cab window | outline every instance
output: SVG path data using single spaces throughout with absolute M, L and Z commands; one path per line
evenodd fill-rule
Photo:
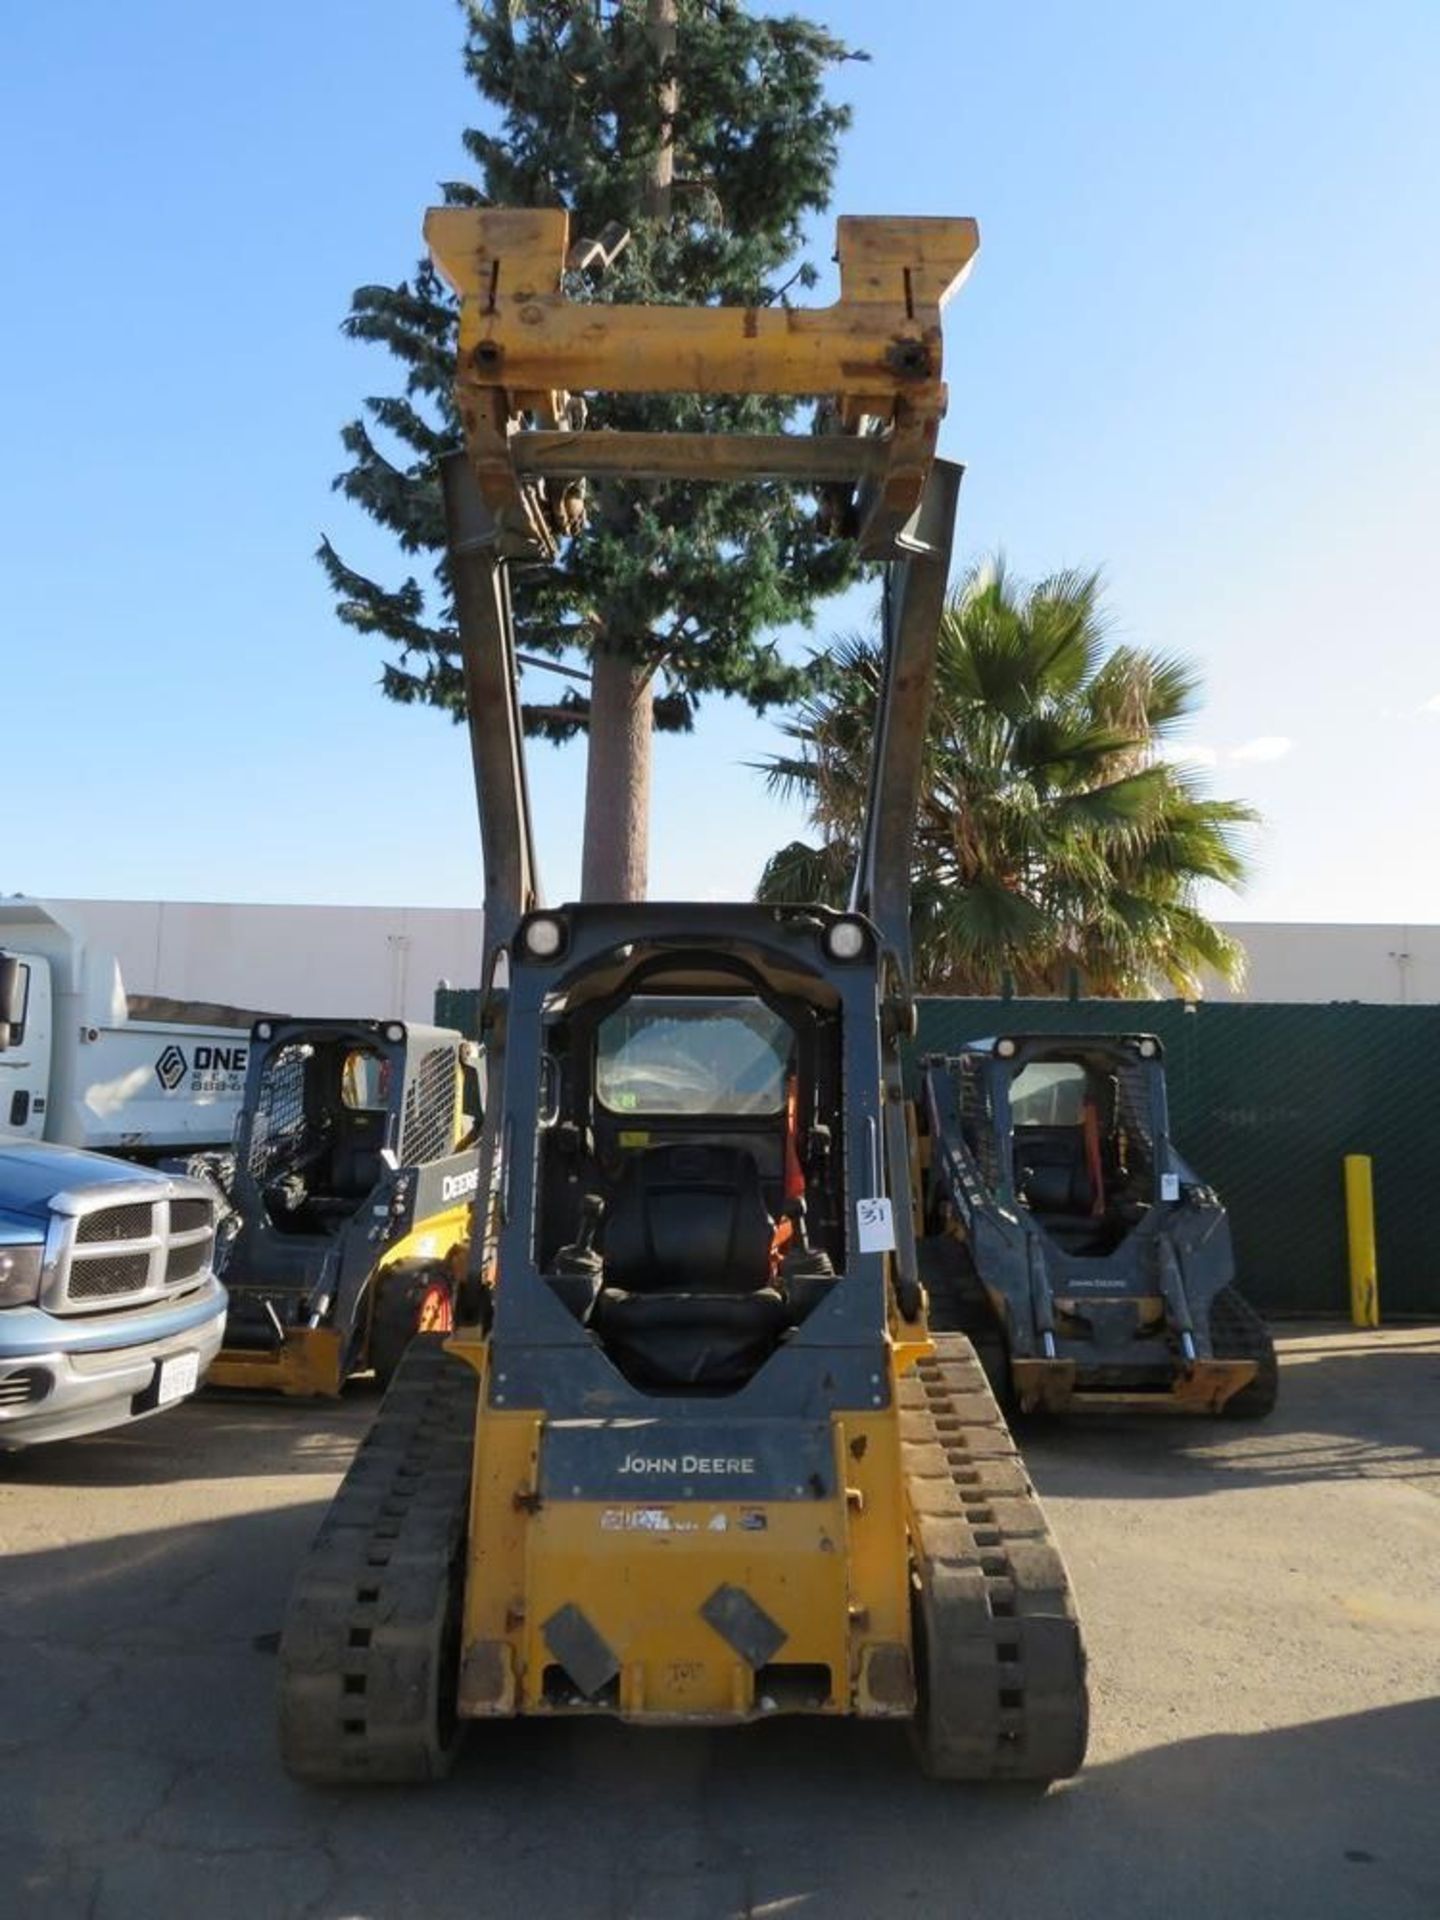
M 25 962 L 19 962 L 17 969 L 16 1003 L 18 1010 L 16 1019 L 11 1022 L 9 1042 L 12 1047 L 20 1046 L 25 1039 L 31 967 Z
M 341 1102 L 346 1108 L 371 1109 L 386 1106 L 388 1102 L 390 1073 L 388 1061 L 378 1054 L 367 1049 L 356 1048 L 348 1052 L 344 1058 L 341 1076 Z
M 1011 1118 L 1014 1126 L 1079 1126 L 1089 1080 L 1086 1069 L 1078 1063 L 1037 1061 L 1026 1065 L 1014 1078 L 1010 1087 Z
M 783 1111 L 792 1035 L 787 1023 L 757 999 L 740 996 L 689 997 L 642 994 L 602 1020 L 597 1032 L 596 1091 L 602 1107 L 615 1114 L 738 1116 L 774 1116 Z

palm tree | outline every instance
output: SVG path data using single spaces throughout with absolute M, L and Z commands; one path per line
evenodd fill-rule
M 1060 993 L 1077 975 L 1090 993 L 1143 997 L 1165 982 L 1176 993 L 1195 993 L 1203 970 L 1237 984 L 1243 973 L 1243 950 L 1197 909 L 1196 892 L 1205 881 L 1236 887 L 1247 877 L 1243 834 L 1258 818 L 1248 805 L 1206 796 L 1194 771 L 1163 757 L 1164 744 L 1197 704 L 1198 676 L 1181 661 L 1107 641 L 1098 574 L 1066 572 L 1025 587 L 998 561 L 974 568 L 950 599 L 941 625 L 935 696 L 917 825 L 912 891 L 917 986 L 930 992 L 993 993 L 1008 975 L 1019 993 Z M 844 902 L 859 837 L 883 654 L 878 640 L 854 636 L 837 647 L 826 679 L 784 726 L 794 749 L 761 763 L 772 790 L 805 798 L 818 841 L 792 843 L 769 860 L 758 889 L 761 900 Z

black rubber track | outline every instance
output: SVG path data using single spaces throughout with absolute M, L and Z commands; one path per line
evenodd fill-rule
M 968 1249 L 951 1235 L 932 1235 L 918 1244 L 920 1273 L 928 1295 L 928 1324 L 932 1332 L 962 1333 L 970 1340 L 983 1367 L 989 1384 L 1007 1418 L 1014 1417 L 1015 1404 L 1006 1338 Z
M 1082 1765 L 1088 1737 L 1086 1660 L 1066 1568 L 970 1340 L 958 1334 L 936 1334 L 936 1354 L 900 1382 L 902 1452 L 912 1537 L 917 1667 L 920 1697 L 914 1737 L 923 1768 L 934 1777 L 953 1780 L 1048 1782 L 1070 1776 Z
M 299 1571 L 285 1620 L 280 1647 L 280 1748 L 287 1771 L 316 1784 L 425 1781 L 448 1772 L 460 1734 L 455 1714 L 461 1589 L 478 1383 L 474 1370 L 444 1352 L 442 1335 L 414 1338 Z
M 1216 1359 L 1255 1359 L 1258 1369 L 1255 1379 L 1224 1403 L 1220 1417 L 1244 1420 L 1265 1419 L 1275 1408 L 1278 1392 L 1278 1362 L 1273 1338 L 1262 1316 L 1234 1286 L 1221 1289 L 1211 1303 L 1210 1326 L 1212 1350 Z

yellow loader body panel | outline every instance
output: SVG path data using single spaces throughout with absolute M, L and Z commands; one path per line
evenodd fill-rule
M 686 1499 L 646 1490 L 653 1459 L 642 1439 L 621 1460 L 622 1491 L 595 1500 L 540 1489 L 544 1446 L 592 1447 L 601 1422 L 560 1421 L 484 1408 L 476 1430 L 461 1658 L 460 1712 L 471 1717 L 598 1710 L 645 1724 L 747 1720 L 783 1710 L 901 1716 L 913 1710 L 906 1541 L 898 1431 L 894 1414 L 836 1416 L 824 1427 L 836 1494 L 819 1498 L 800 1480 L 787 1500 L 706 1497 L 704 1482 L 746 1464 L 744 1453 L 702 1452 L 665 1456 L 654 1465 L 694 1492 Z M 587 1698 L 562 1680 L 589 1653 L 610 1672 Z M 451 1350 L 483 1366 L 482 1350 L 457 1340 Z

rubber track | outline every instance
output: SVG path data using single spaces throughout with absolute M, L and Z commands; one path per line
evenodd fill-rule
M 1273 1337 L 1262 1315 L 1233 1284 L 1218 1291 L 1210 1306 L 1210 1330 L 1212 1350 L 1218 1359 L 1255 1359 L 1258 1368 L 1256 1378 L 1220 1408 L 1221 1417 L 1233 1419 L 1257 1419 L 1267 1417 L 1274 1409 L 1278 1393 L 1278 1363 Z
M 296 1777 L 316 1783 L 423 1781 L 447 1772 L 458 1736 L 454 1715 L 461 1554 L 467 1521 L 478 1379 L 472 1368 L 443 1351 L 443 1334 L 413 1340 L 304 1561 L 292 1593 L 281 1641 L 280 1745 L 285 1766 Z
M 938 1334 L 934 1354 L 900 1382 L 901 1439 L 917 1586 L 917 1641 L 922 1695 L 916 1738 L 926 1770 L 945 1779 L 1049 1782 L 1076 1773 L 1083 1760 L 1089 1727 L 1085 1656 L 1066 1568 L 970 1340 L 958 1334 Z
M 919 1242 L 920 1273 L 928 1295 L 927 1323 L 932 1333 L 958 1333 L 968 1338 L 978 1355 L 992 1390 L 1005 1413 L 1013 1411 L 1009 1358 L 1005 1337 L 983 1285 L 969 1257 L 948 1235 Z

